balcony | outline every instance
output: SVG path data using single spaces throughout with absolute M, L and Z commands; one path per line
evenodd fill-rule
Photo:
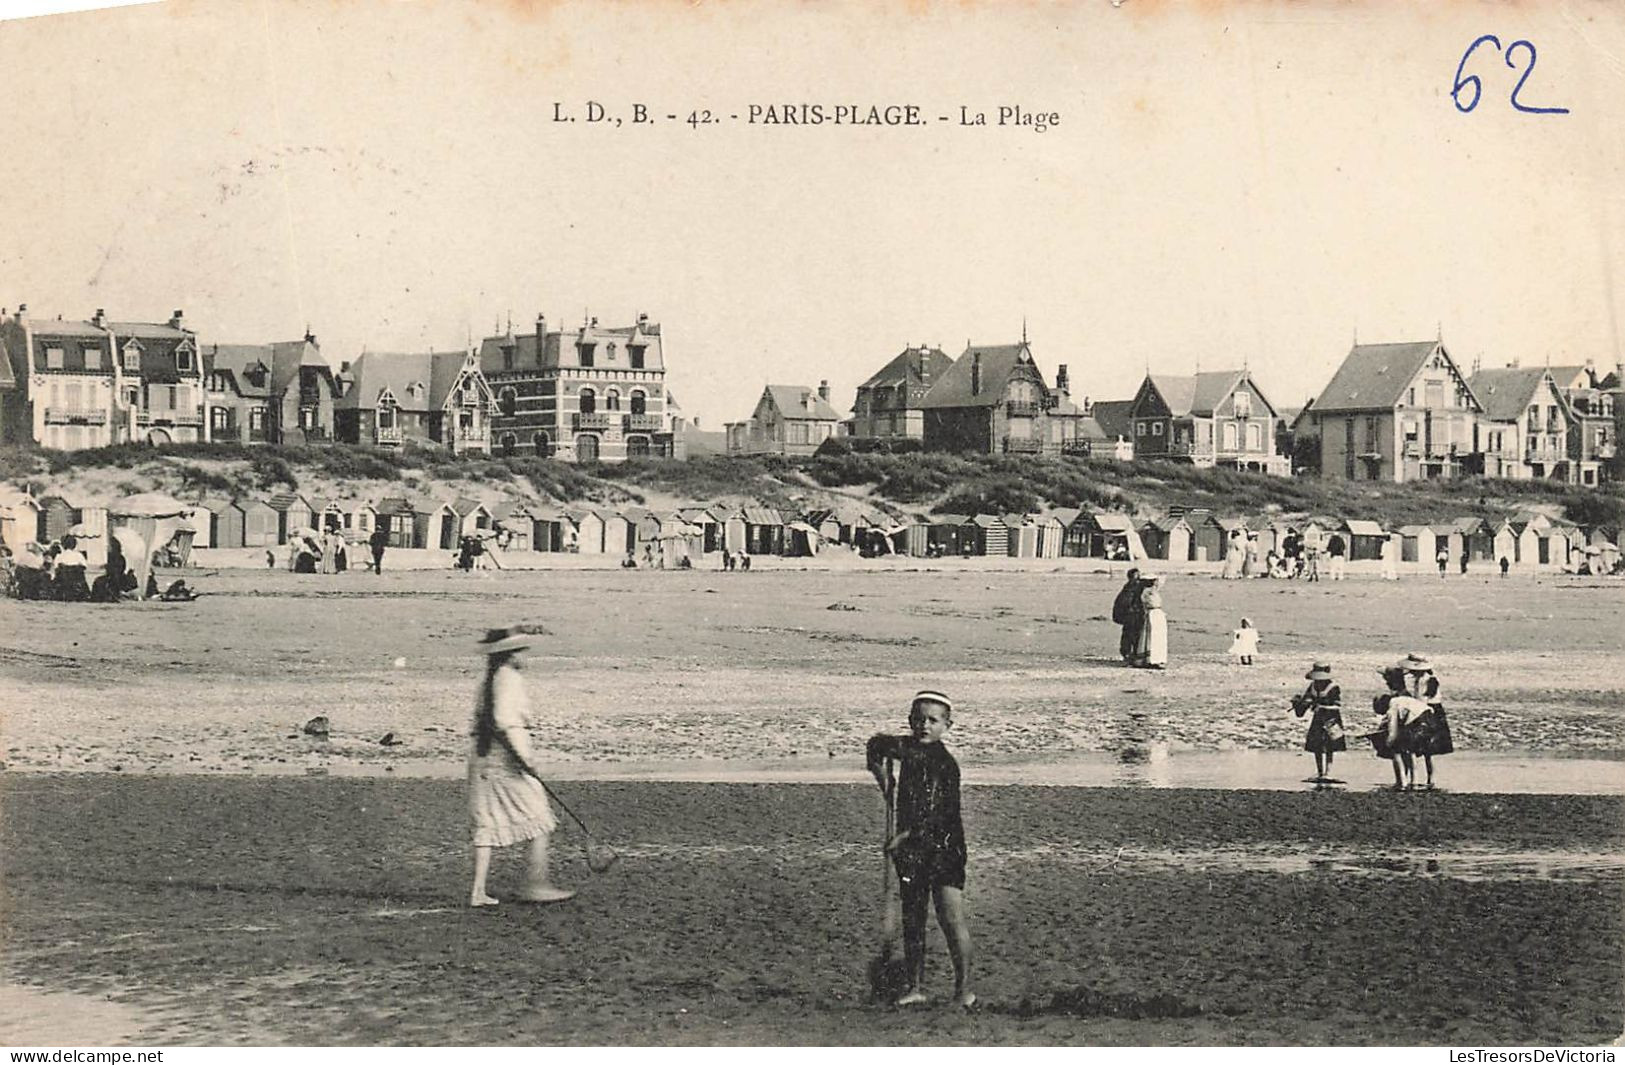
M 1566 450 L 1552 445 L 1531 445 L 1526 448 L 1524 455 L 1524 462 L 1552 462 L 1563 461 L 1568 458 Z
M 398 444 L 402 442 L 403 437 L 401 428 L 397 426 L 377 427 L 375 435 L 376 441 L 381 444 Z
M 486 441 L 489 436 L 489 430 L 483 426 L 466 427 L 460 426 L 456 431 L 456 439 L 460 441 Z
M 611 425 L 611 414 L 596 412 L 594 413 L 576 413 L 573 417 L 573 426 L 576 431 L 593 430 L 608 430 Z
M 1043 441 L 1037 438 L 1005 436 L 1003 440 L 1003 452 L 1013 454 L 1040 454 L 1043 450 Z
M 623 432 L 658 432 L 661 428 L 661 415 L 646 414 L 630 414 L 623 416 Z
M 1211 458 L 1214 452 L 1210 445 L 1201 445 L 1183 442 L 1168 443 L 1162 454 L 1167 456 L 1196 458 L 1201 457 Z M 1159 453 L 1154 450 L 1147 450 L 1147 454 L 1153 456 Z
M 1006 414 L 1011 417 L 1034 417 L 1040 413 L 1041 405 L 1037 402 L 1012 400 L 1006 402 Z
M 107 423 L 108 417 L 107 411 L 83 408 L 47 407 L 44 413 L 46 422 L 53 424 L 73 424 L 102 425 Z
M 1062 442 L 1061 447 L 1062 454 L 1073 455 L 1089 455 L 1093 453 L 1093 446 L 1092 441 L 1085 439 L 1067 439 Z M 1109 449 L 1111 445 L 1107 443 L 1106 447 Z
M 171 410 L 159 410 L 157 411 L 137 411 L 135 420 L 139 426 L 167 427 L 188 426 L 202 427 L 204 420 L 200 413 L 188 413 Z

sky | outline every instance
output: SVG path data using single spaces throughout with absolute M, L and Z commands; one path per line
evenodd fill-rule
M 1009 344 L 1025 333 L 1046 376 L 1068 364 L 1074 397 L 1129 398 L 1146 370 L 1175 375 L 1247 365 L 1276 406 L 1295 407 L 1320 391 L 1352 343 L 1442 338 L 1462 365 L 1616 363 L 1625 357 L 1620 255 L 1625 241 L 1625 4 L 1453 2 L 1410 9 L 1385 3 L 903 2 L 886 4 L 632 0 L 619 4 L 355 0 L 172 3 L 0 22 L 7 173 L 0 184 L 0 306 L 42 316 L 161 320 L 180 307 L 204 343 L 295 339 L 309 326 L 334 364 L 370 350 L 454 350 L 505 325 L 629 324 L 641 312 L 662 324 L 670 390 L 705 429 L 747 418 L 765 384 L 831 385 L 837 409 L 849 410 L 856 386 L 907 345 Z M 751 125 L 751 105 L 919 105 L 922 127 Z M 1464 51 L 1485 33 L 1462 73 L 1480 78 L 1480 101 L 1464 114 L 1450 95 Z M 1061 116 L 1046 130 L 997 123 L 999 106 Z M 624 123 L 586 123 L 588 100 Z M 960 107 L 987 114 L 988 126 L 961 126 Z M 708 108 L 720 121 L 695 128 L 680 119 Z M 630 124 L 637 103 L 658 121 Z

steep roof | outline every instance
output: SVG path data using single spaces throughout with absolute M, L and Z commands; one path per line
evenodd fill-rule
M 1443 350 L 1439 341 L 1414 342 L 1354 345 L 1314 405 L 1313 412 L 1356 411 L 1394 408 L 1411 382 L 1436 350 Z
M 1120 438 L 1132 439 L 1134 435 L 1131 414 L 1134 399 L 1110 401 L 1098 401 L 1093 404 L 1092 413 L 1103 432 L 1113 439 Z
M 335 403 L 335 409 L 373 409 L 379 396 L 387 388 L 400 409 L 419 412 L 431 410 L 430 390 L 433 374 L 433 356 L 429 353 L 404 353 L 366 352 L 352 364 L 349 372 L 354 382 Z M 414 397 L 408 389 L 415 383 L 423 386 Z
M 1210 416 L 1242 382 L 1251 378 L 1248 372 L 1242 369 L 1201 372 L 1191 376 L 1148 375 L 1173 416 L 1179 417 L 1187 415 Z M 1259 397 L 1268 406 L 1268 401 L 1259 390 Z
M 839 421 L 841 417 L 835 410 L 816 390 L 800 386 L 769 385 L 765 389 L 784 420 Z
M 8 350 L 3 335 L 0 335 L 0 389 L 10 389 L 15 388 L 16 382 Z
M 994 407 L 1004 402 L 1006 385 L 1019 364 L 1034 365 L 1029 345 L 1023 341 L 1018 344 L 971 346 L 946 370 L 919 403 L 919 408 Z M 980 359 L 980 378 L 978 391 L 972 392 L 972 369 Z
M 202 354 L 205 373 L 226 373 L 230 375 L 239 394 L 247 398 L 266 398 L 269 394 L 272 376 L 273 353 L 270 345 L 240 344 L 213 344 Z M 252 380 L 249 371 L 260 365 L 265 369 L 257 384 Z
M 1483 405 L 1485 416 L 1496 421 L 1512 421 L 1519 417 L 1528 406 L 1549 371 L 1545 367 L 1481 369 L 1469 379 L 1469 386 Z
M 331 381 L 333 377 L 333 368 L 323 356 L 313 337 L 307 337 L 303 340 L 271 343 L 271 391 L 276 395 L 291 387 L 297 387 L 300 367 L 310 367 L 325 372 Z
M 902 385 L 930 385 L 940 378 L 955 361 L 939 348 L 907 347 L 861 385 L 858 388 L 891 387 Z

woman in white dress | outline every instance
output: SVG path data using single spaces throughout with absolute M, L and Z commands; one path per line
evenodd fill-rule
M 1242 576 L 1241 568 L 1245 551 L 1245 546 L 1240 533 L 1236 531 L 1231 531 L 1228 536 L 1223 560 L 1222 577 L 1226 579 L 1238 579 Z
M 1144 653 L 1143 664 L 1145 668 L 1164 669 L 1168 660 L 1167 617 L 1162 606 L 1161 589 L 1162 575 L 1150 575 L 1141 578 L 1145 585 L 1141 598 L 1144 615 Z
M 529 704 L 521 674 L 521 655 L 541 630 L 525 626 L 490 630 L 478 646 L 487 659 L 487 669 L 477 697 L 468 770 L 470 812 L 473 831 L 474 868 L 469 904 L 476 907 L 496 905 L 499 901 L 485 890 L 493 848 L 529 842 L 527 879 L 518 897 L 525 901 L 543 903 L 565 901 L 576 893 L 552 885 L 548 869 L 548 840 L 556 826 L 546 791 L 534 767 L 528 732 Z

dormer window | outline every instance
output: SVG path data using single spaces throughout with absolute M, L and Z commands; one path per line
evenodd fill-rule
M 381 430 L 395 429 L 397 405 L 396 401 L 392 394 L 387 391 L 381 393 L 377 401 L 376 414 L 377 427 Z
M 515 350 L 512 346 L 507 346 L 502 349 L 503 365 L 504 371 L 512 371 L 515 367 Z
M 83 362 L 85 370 L 99 371 L 102 367 L 102 352 L 100 346 L 84 345 L 82 349 Z
M 58 345 L 45 348 L 46 362 L 46 368 L 60 370 L 65 368 L 65 362 L 64 349 Z
M 627 349 L 631 368 L 634 369 L 645 369 L 645 345 L 629 345 Z
M 415 400 L 420 399 L 424 390 L 424 385 L 420 382 L 413 382 L 408 386 L 407 390 L 409 397 Z
M 175 349 L 176 370 L 183 372 L 189 372 L 193 369 L 195 353 L 190 341 L 183 341 Z
M 582 367 L 594 367 L 594 360 L 595 344 L 582 342 L 577 344 L 578 356 L 579 362 Z
M 125 372 L 138 373 L 141 367 L 140 359 L 142 349 L 138 342 L 133 339 L 126 343 L 122 350 L 122 367 Z

